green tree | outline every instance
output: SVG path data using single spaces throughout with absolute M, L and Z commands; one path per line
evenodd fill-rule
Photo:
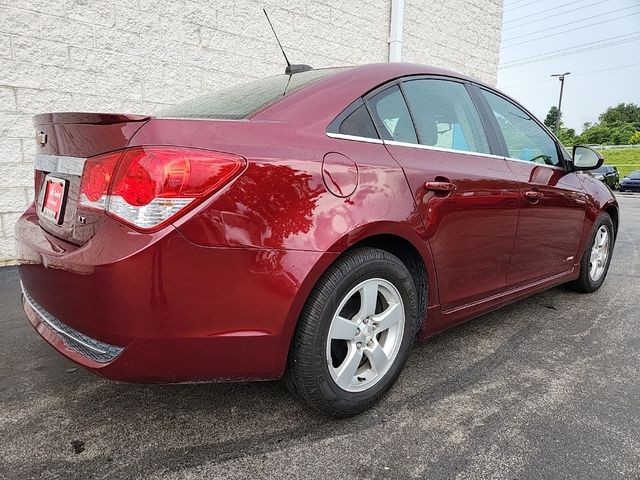
M 637 130 L 633 124 L 627 123 L 619 123 L 613 124 L 610 128 L 610 135 L 609 142 L 610 144 L 619 145 L 626 144 L 631 136 L 634 135 L 635 131 Z
M 583 132 L 581 134 L 577 139 L 577 143 L 586 144 L 610 144 L 611 130 L 608 126 L 599 124 L 595 124 Z
M 613 107 L 610 107 L 598 117 L 602 124 L 611 125 L 625 123 L 636 125 L 639 130 L 640 128 L 640 106 L 638 106 L 633 103 L 621 103 Z
M 577 139 L 575 129 L 561 127 L 558 133 L 558 138 L 563 145 L 568 146 L 573 146 L 576 142 Z
M 631 144 L 640 144 L 640 131 L 637 131 L 629 138 L 628 143 Z
M 551 106 L 549 111 L 543 123 L 551 130 L 555 130 L 558 119 L 560 122 L 560 128 L 562 125 L 562 119 L 560 113 L 560 118 L 558 118 L 559 111 L 556 106 Z

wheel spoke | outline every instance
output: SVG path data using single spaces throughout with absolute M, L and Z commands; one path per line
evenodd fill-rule
M 375 313 L 377 301 L 378 291 L 378 283 L 373 281 L 369 281 L 363 285 L 364 286 L 360 289 L 361 299 L 361 303 L 360 314 L 364 317 L 369 316 L 373 316 Z
M 602 231 L 600 230 L 598 230 L 596 234 L 596 236 L 594 240 L 594 247 L 596 247 L 600 245 L 600 240 L 602 236 Z
M 354 322 L 350 320 L 340 316 L 336 316 L 333 321 L 331 327 L 330 335 L 330 339 L 335 340 L 351 340 L 355 338 L 357 326 Z
M 383 372 L 389 361 L 389 359 L 383 349 L 377 341 L 374 341 L 374 345 L 370 348 L 367 348 L 365 353 L 371 364 L 372 369 L 377 373 Z
M 349 388 L 351 384 L 362 359 L 363 353 L 361 349 L 351 348 L 345 360 L 338 370 L 337 373 L 336 383 L 343 388 Z
M 610 235 L 607 227 L 603 225 L 597 231 L 594 239 L 590 255 L 589 273 L 592 280 L 596 281 L 602 276 L 606 268 L 609 254 L 609 239 Z
M 399 322 L 403 319 L 403 313 L 401 305 L 396 303 L 396 304 L 389 305 L 387 309 L 373 318 L 376 323 L 378 327 L 378 332 L 384 331 L 388 329 Z
M 602 248 L 605 244 L 607 240 L 608 235 L 606 230 L 601 230 L 600 233 L 600 237 L 598 242 L 598 246 Z

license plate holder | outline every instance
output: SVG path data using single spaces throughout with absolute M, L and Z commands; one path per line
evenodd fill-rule
M 68 181 L 60 178 L 48 176 L 45 182 L 45 188 L 42 206 L 41 209 L 42 215 L 49 220 L 58 225 L 63 224 L 64 209 L 66 201 Z

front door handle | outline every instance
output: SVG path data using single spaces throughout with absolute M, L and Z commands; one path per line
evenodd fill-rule
M 439 192 L 451 192 L 456 190 L 456 185 L 450 182 L 440 181 L 434 181 L 432 182 L 426 182 L 425 185 L 426 190 L 434 191 Z
M 543 193 L 538 191 L 532 190 L 528 191 L 527 190 L 524 194 L 527 199 L 532 203 L 537 203 L 544 197 Z

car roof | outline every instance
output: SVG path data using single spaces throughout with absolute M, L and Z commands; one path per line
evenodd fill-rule
M 393 62 L 362 65 L 337 70 L 335 74 L 323 78 L 293 93 L 255 113 L 251 118 L 258 120 L 294 122 L 299 123 L 305 120 L 312 123 L 319 122 L 326 126 L 332 120 L 345 108 L 358 98 L 381 85 L 398 78 L 416 75 L 434 75 L 473 82 L 495 91 L 496 89 L 472 77 L 464 75 L 448 70 L 425 65 L 408 63 Z M 327 92 L 330 92 L 331 101 L 327 102 Z

